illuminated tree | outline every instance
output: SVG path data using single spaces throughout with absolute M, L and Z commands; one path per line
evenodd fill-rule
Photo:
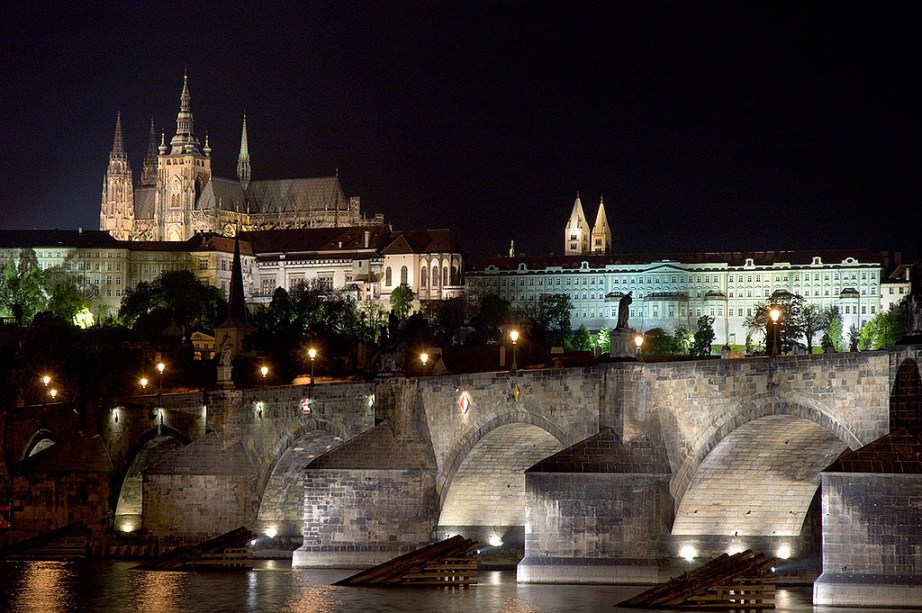
M 543 337 L 545 341 L 553 346 L 562 346 L 564 341 L 570 333 L 571 325 L 570 315 L 572 307 L 570 296 L 566 294 L 541 294 L 540 296 L 525 301 L 522 306 L 522 312 L 532 325 L 532 329 L 536 337 Z
M 700 316 L 697 322 L 697 329 L 694 335 L 694 341 L 691 350 L 691 354 L 700 357 L 705 357 L 711 355 L 711 347 L 716 335 L 713 329 L 714 318 L 709 316 Z
M 414 297 L 413 292 L 407 284 L 401 284 L 392 291 L 389 301 L 392 312 L 395 316 L 401 325 L 405 322 L 411 311 Z
M 21 326 L 30 323 L 35 315 L 46 308 L 47 300 L 46 280 L 43 271 L 38 267 L 34 251 L 30 249 L 22 249 L 20 255 L 18 266 L 12 257 L 6 263 L 0 276 L 0 307 L 12 317 L 17 325 Z
M 827 324 L 827 318 L 824 313 L 818 306 L 811 304 L 806 304 L 800 310 L 798 317 L 798 321 L 799 327 L 806 341 L 807 354 L 813 354 L 813 340 L 816 334 L 823 331 Z

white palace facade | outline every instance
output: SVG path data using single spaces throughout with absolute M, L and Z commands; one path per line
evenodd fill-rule
M 466 272 L 468 290 L 472 296 L 494 294 L 518 306 L 543 294 L 564 293 L 572 302 L 571 323 L 574 329 L 582 325 L 592 331 L 616 327 L 620 297 L 632 291 L 630 323 L 638 332 L 660 327 L 670 332 L 681 326 L 695 330 L 698 318 L 704 315 L 714 317 L 715 342 L 743 346 L 748 332 L 744 322 L 758 303 L 767 301 L 774 292 L 783 291 L 802 296 L 807 302 L 822 308 L 839 307 L 845 332 L 853 325 L 860 327 L 880 312 L 886 301 L 880 292 L 888 259 L 885 253 L 866 250 L 820 251 L 785 251 L 649 254 L 611 254 L 611 236 L 601 202 L 595 228 L 590 233 L 578 196 L 564 230 L 565 256 L 510 256 L 485 259 Z
M 803 296 L 807 302 L 823 308 L 837 306 L 842 314 L 844 330 L 855 324 L 860 327 L 881 310 L 880 290 L 884 259 L 878 252 L 849 251 L 845 252 L 778 252 L 532 257 L 503 257 L 486 260 L 466 274 L 468 290 L 472 295 L 495 294 L 515 305 L 535 298 L 543 293 L 565 293 L 572 300 L 571 322 L 574 328 L 584 325 L 592 331 L 617 325 L 619 298 L 632 291 L 630 323 L 638 332 L 660 327 L 672 332 L 681 325 L 694 331 L 698 317 L 705 315 L 714 317 L 715 343 L 743 345 L 748 331 L 743 323 L 757 303 L 767 301 L 774 292 L 782 290 Z

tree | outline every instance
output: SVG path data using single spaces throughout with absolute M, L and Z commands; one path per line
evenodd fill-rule
M 467 302 L 462 296 L 441 300 L 433 300 L 422 302 L 421 310 L 434 334 L 436 342 L 443 348 L 447 348 L 453 345 L 460 344 L 462 340 L 462 332 L 466 320 Z
M 676 344 L 677 352 L 678 354 L 690 353 L 692 347 L 694 343 L 694 334 L 687 328 L 683 326 L 678 326 L 674 332 L 674 336 Z
M 18 266 L 12 257 L 7 261 L 0 276 L 0 307 L 12 316 L 16 324 L 20 326 L 30 323 L 35 314 L 46 308 L 47 298 L 46 280 L 42 270 L 37 266 L 35 254 L 32 249 L 22 249 L 20 254 Z
M 501 341 L 502 333 L 502 326 L 510 322 L 513 316 L 510 303 L 495 294 L 485 294 L 479 301 L 476 314 L 471 317 L 470 322 L 472 330 L 465 340 L 468 346 L 482 346 L 493 345 Z
M 570 314 L 572 305 L 569 294 L 544 294 L 524 302 L 522 306 L 522 313 L 532 324 L 534 333 L 539 337 L 543 336 L 546 344 L 549 343 L 553 346 L 563 346 L 564 340 L 568 337 L 571 330 Z
M 828 338 L 828 343 L 823 344 L 824 348 L 829 347 L 836 351 L 840 351 L 842 347 L 842 341 L 843 323 L 839 307 L 833 306 L 824 310 L 823 313 L 825 319 L 824 326 L 825 331 L 824 340 Z
M 824 311 L 817 306 L 812 304 L 807 304 L 800 309 L 799 318 L 799 327 L 806 341 L 807 354 L 813 354 L 813 340 L 815 335 L 825 329 L 828 319 L 825 315 Z
M 904 304 L 892 305 L 888 311 L 879 313 L 862 327 L 858 334 L 858 348 L 862 350 L 877 350 L 889 348 L 896 344 L 902 337 L 904 330 Z
M 585 325 L 581 325 L 570 337 L 570 345 L 574 351 L 590 351 L 593 347 L 593 339 Z
M 680 342 L 675 336 L 668 333 L 662 328 L 656 327 L 649 330 L 643 334 L 644 340 L 641 350 L 642 354 L 647 355 L 674 355 L 683 352 L 684 348 L 681 346 Z
M 414 297 L 413 292 L 407 284 L 401 284 L 392 291 L 389 300 L 391 311 L 395 316 L 401 325 L 405 322 L 411 311 Z
M 802 325 L 800 318 L 805 302 L 803 297 L 782 290 L 774 293 L 769 300 L 756 304 L 752 315 L 745 318 L 744 325 L 751 331 L 761 333 L 764 339 L 767 335 L 767 326 L 769 319 L 769 313 L 772 308 L 778 308 L 781 314 L 778 323 L 780 335 L 782 352 L 791 352 L 803 332 Z
M 77 324 L 77 318 L 78 314 L 88 311 L 92 305 L 92 301 L 72 283 L 68 282 L 62 282 L 53 287 L 48 303 L 48 309 L 56 316 L 72 324 Z
M 226 303 L 219 289 L 199 281 L 190 270 L 166 271 L 151 283 L 141 282 L 134 288 L 126 290 L 119 309 L 119 316 L 128 326 L 133 326 L 146 316 L 153 315 L 159 310 L 166 311 L 177 325 L 187 333 L 194 327 L 212 328 L 221 322 L 226 313 Z
M 691 350 L 692 355 L 703 357 L 709 356 L 711 352 L 711 346 L 716 336 L 713 327 L 714 318 L 709 316 L 700 316 L 697 322 L 697 330 L 694 334 L 694 341 Z
M 848 339 L 850 351 L 858 351 L 860 330 L 856 324 L 852 324 L 849 329 Z
M 611 330 L 607 327 L 603 327 L 598 331 L 596 343 L 599 348 L 600 352 L 607 354 L 611 352 Z

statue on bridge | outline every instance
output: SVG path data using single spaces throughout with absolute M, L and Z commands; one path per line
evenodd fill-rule
M 618 313 L 618 317 L 616 329 L 620 330 L 624 330 L 628 329 L 628 320 L 630 311 L 629 307 L 632 302 L 632 290 L 625 295 L 622 296 L 619 301 Z

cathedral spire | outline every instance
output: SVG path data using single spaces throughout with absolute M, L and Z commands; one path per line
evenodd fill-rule
M 113 147 L 111 153 L 114 156 L 125 156 L 125 153 L 123 143 L 123 138 L 121 117 L 120 110 L 117 113 L 117 119 L 116 123 Z
M 246 191 L 251 179 L 251 170 L 250 159 L 248 151 L 247 131 L 246 122 L 246 116 L 244 112 L 241 139 L 240 150 L 238 158 L 237 172 L 237 176 L 243 190 Z
M 148 148 L 143 162 L 140 183 L 143 186 L 154 186 L 156 183 L 158 150 L 154 117 L 152 116 L 150 122 Z
M 172 149 L 171 153 L 175 154 L 180 153 L 199 153 L 198 148 L 199 142 L 194 133 L 193 122 L 193 118 L 191 110 L 191 97 L 189 93 L 188 80 L 187 74 L 184 74 L 184 80 L 181 98 L 180 110 L 177 116 L 177 129 L 176 134 L 171 141 Z

